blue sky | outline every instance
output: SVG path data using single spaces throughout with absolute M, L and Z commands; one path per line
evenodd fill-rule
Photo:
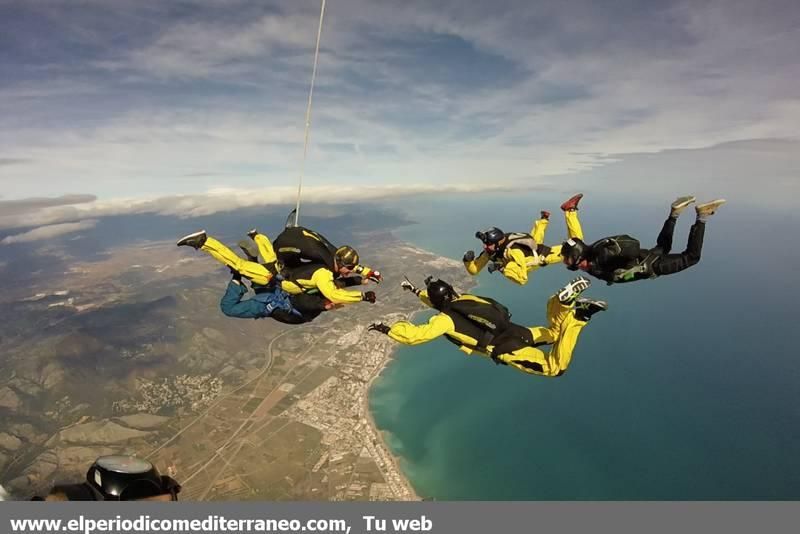
M 307 173 L 310 200 L 389 197 L 403 186 L 416 190 L 535 186 L 565 188 L 611 185 L 672 195 L 680 187 L 767 203 L 775 196 L 766 189 L 796 192 L 800 157 L 800 4 L 793 0 L 745 1 L 416 1 L 330 0 L 324 24 Z M 0 227 L 71 223 L 120 212 L 145 211 L 203 212 L 233 205 L 289 200 L 300 167 L 304 117 L 319 10 L 317 0 L 258 1 L 0 0 L 0 205 Z M 97 199 L 41 209 L 31 198 L 66 194 L 95 195 Z M 25 224 L 11 214 L 22 202 L 38 208 Z M 177 204 L 175 195 L 190 195 Z

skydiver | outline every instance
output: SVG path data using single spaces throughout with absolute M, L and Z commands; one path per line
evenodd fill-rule
M 441 280 L 426 280 L 426 290 L 420 290 L 407 280 L 402 283 L 402 287 L 418 296 L 423 303 L 440 311 L 425 324 L 416 325 L 406 321 L 397 322 L 390 326 L 382 323 L 373 323 L 367 329 L 385 333 L 394 340 L 407 345 L 417 345 L 444 336 L 467 354 L 477 353 L 488 356 L 498 364 L 509 365 L 525 373 L 554 377 L 564 374 L 571 361 L 573 351 L 580 332 L 594 314 L 607 309 L 608 305 L 603 301 L 579 297 L 592 284 L 588 278 L 579 277 L 569 283 L 549 299 L 547 305 L 548 326 L 526 327 L 512 323 L 505 307 L 490 299 L 467 294 L 459 295 L 451 285 Z M 551 345 L 547 353 L 537 347 Z
M 604 238 L 588 246 L 580 238 L 571 238 L 562 244 L 563 263 L 571 270 L 582 270 L 597 278 L 604 280 L 610 285 L 614 283 L 624 283 L 676 273 L 689 268 L 700 261 L 706 221 L 726 201 L 722 199 L 713 200 L 696 206 L 696 221 L 690 229 L 686 251 L 679 254 L 670 254 L 675 224 L 679 215 L 690 205 L 696 201 L 695 196 L 683 196 L 675 200 L 671 205 L 670 213 L 664 224 L 658 237 L 656 247 L 649 249 L 641 249 L 639 241 L 627 235 L 621 235 Z
M 283 266 L 280 288 L 291 296 L 293 300 L 302 300 L 301 294 L 317 296 L 303 300 L 309 301 L 315 300 L 322 306 L 327 299 L 332 307 L 340 305 L 363 301 L 374 303 L 377 295 L 372 291 L 361 292 L 342 289 L 342 287 L 365 284 L 371 281 L 379 282 L 382 278 L 379 272 L 358 264 L 358 254 L 352 247 L 344 246 L 335 249 L 326 263 L 298 263 L 297 267 L 291 268 Z M 205 251 L 217 260 L 251 281 L 258 286 L 268 287 L 273 278 L 278 274 L 278 266 L 283 260 L 276 253 L 268 237 L 253 229 L 247 233 L 256 243 L 263 260 L 263 264 L 252 259 L 244 260 L 219 241 L 202 230 L 183 237 L 177 242 L 177 246 L 186 246 Z M 368 276 L 350 276 L 356 272 L 361 272 Z
M 267 236 L 252 228 L 247 235 L 255 242 L 262 258 L 275 258 L 280 266 L 283 277 L 282 288 L 292 295 L 302 295 L 323 297 L 336 306 L 363 301 L 374 303 L 377 297 L 373 291 L 359 292 L 343 288 L 382 282 L 383 277 L 380 272 L 360 264 L 358 252 L 352 247 L 346 246 L 335 247 L 322 235 L 312 230 L 298 226 L 284 228 L 272 244 Z
M 495 227 L 476 233 L 476 237 L 484 243 L 484 250 L 476 257 L 474 251 L 470 250 L 464 254 L 463 261 L 466 269 L 472 275 L 477 275 L 487 264 L 489 273 L 499 271 L 512 282 L 522 285 L 528 283 L 528 274 L 540 268 L 555 263 L 561 263 L 561 244 L 550 247 L 543 244 L 550 215 L 549 211 L 541 211 L 541 218 L 535 221 L 530 234 L 520 233 L 506 233 Z M 583 195 L 578 193 L 563 203 L 560 208 L 564 212 L 569 238 L 584 238 L 577 211 L 579 202 Z

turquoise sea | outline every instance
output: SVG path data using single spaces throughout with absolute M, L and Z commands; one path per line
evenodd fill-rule
M 800 226 L 796 215 L 748 207 L 744 200 L 727 204 L 708 224 L 702 262 L 688 271 L 656 280 L 609 287 L 597 280 L 587 294 L 607 299 L 611 310 L 597 316 L 584 330 L 569 371 L 557 380 L 525 375 L 480 357 L 466 357 L 444 340 L 416 347 L 402 347 L 371 391 L 370 408 L 416 490 L 424 497 L 439 499 L 584 500 L 800 499 L 800 367 L 798 363 L 800 296 L 796 264 L 796 236 Z M 559 243 L 567 232 L 558 206 L 568 193 L 540 192 L 521 195 L 455 196 L 428 201 L 416 199 L 399 207 L 418 223 L 401 229 L 398 236 L 442 255 L 458 259 L 467 248 L 479 249 L 474 231 L 493 224 L 505 229 L 526 231 L 542 207 L 553 213 L 548 242 Z M 654 242 L 672 199 L 632 203 L 587 193 L 580 213 L 588 239 L 629 232 L 647 245 Z M 517 287 L 498 275 L 480 274 L 475 292 L 493 297 L 507 304 L 520 324 L 542 323 L 546 297 L 574 275 L 558 265 L 537 272 L 527 286 Z M 682 251 L 694 213 L 686 212 L 676 229 L 674 249 Z

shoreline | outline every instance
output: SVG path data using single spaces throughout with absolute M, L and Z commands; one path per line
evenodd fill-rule
M 424 499 L 416 490 L 408 477 L 403 470 L 400 464 L 401 457 L 395 454 L 385 440 L 383 432 L 378 428 L 373 414 L 369 405 L 369 398 L 372 387 L 381 376 L 383 372 L 394 359 L 399 349 L 405 345 L 393 342 L 384 353 L 384 358 L 376 368 L 372 377 L 367 381 L 363 407 L 369 427 L 373 433 L 377 436 L 381 446 L 390 460 L 392 466 L 411 498 L 402 500 L 415 500 L 420 501 Z M 411 250 L 417 254 L 432 256 L 436 262 L 446 261 L 458 261 L 418 247 L 407 241 L 398 238 L 392 233 L 391 235 L 404 247 Z M 421 303 L 419 309 L 404 315 L 404 320 L 412 322 L 415 316 L 429 309 Z M 476 283 L 470 279 L 471 286 L 476 287 Z
M 384 358 L 376 368 L 375 372 L 371 378 L 367 381 L 363 403 L 363 407 L 370 430 L 376 435 L 382 448 L 385 452 L 390 461 L 391 466 L 401 480 L 406 491 L 410 498 L 401 500 L 408 501 L 421 501 L 423 499 L 416 490 L 408 477 L 403 470 L 400 464 L 401 457 L 395 454 L 387 442 L 382 431 L 378 427 L 373 414 L 370 408 L 369 400 L 372 387 L 381 376 L 383 372 L 394 359 L 400 346 L 390 346 L 391 348 L 384 353 Z M 415 314 L 419 313 L 425 309 L 410 313 L 406 316 L 406 320 L 411 320 Z

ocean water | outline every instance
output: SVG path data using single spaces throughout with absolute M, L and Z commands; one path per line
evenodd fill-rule
M 800 499 L 800 368 L 798 361 L 800 290 L 796 278 L 796 251 L 789 248 L 800 227 L 796 216 L 730 202 L 708 223 L 702 262 L 690 270 L 656 280 L 609 287 L 597 279 L 587 294 L 609 300 L 610 311 L 597 315 L 584 330 L 567 374 L 556 379 L 525 375 L 478 356 L 468 358 L 444 340 L 401 349 L 371 391 L 370 405 L 377 422 L 417 491 L 424 497 L 439 499 L 558 500 L 615 500 Z M 489 225 L 526 232 L 541 207 L 552 211 L 548 243 L 559 243 L 567 233 L 558 206 L 566 194 L 544 193 L 484 197 L 454 196 L 443 200 L 407 202 L 402 209 L 419 223 L 398 231 L 402 238 L 443 255 L 459 259 L 467 248 L 479 248 L 473 232 Z M 672 199 L 622 204 L 607 196 L 587 194 L 580 212 L 588 240 L 628 232 L 647 244 L 654 242 Z M 537 271 L 527 286 L 518 287 L 498 275 L 480 274 L 475 291 L 507 303 L 518 323 L 532 325 L 545 321 L 545 299 L 574 275 L 559 265 Z M 682 251 L 694 213 L 686 212 L 676 228 L 674 248 Z

